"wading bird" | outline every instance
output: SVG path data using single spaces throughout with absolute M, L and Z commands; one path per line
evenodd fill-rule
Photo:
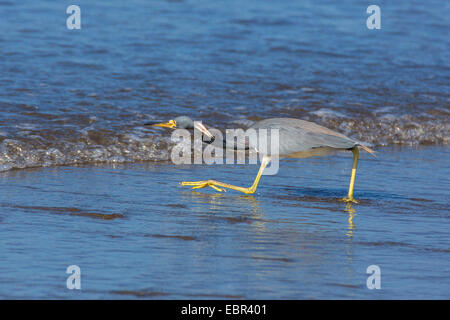
M 361 142 L 349 138 L 344 135 L 309 121 L 292 118 L 272 118 L 256 122 L 247 129 L 252 129 L 259 133 L 259 129 L 278 130 L 279 138 L 279 147 L 276 155 L 280 158 L 306 158 L 314 156 L 326 155 L 336 151 L 343 151 L 348 150 L 353 152 L 353 162 L 349 188 L 347 196 L 341 200 L 348 202 L 352 202 L 357 203 L 353 196 L 354 187 L 359 153 L 358 146 L 374 156 L 374 151 L 366 146 L 362 145 Z M 254 181 L 250 187 L 240 187 L 214 180 L 204 180 L 200 181 L 180 182 L 184 186 L 191 186 L 195 189 L 207 187 L 210 187 L 218 191 L 224 191 L 220 188 L 227 188 L 239 191 L 248 194 L 253 194 L 256 190 L 263 172 L 267 165 L 269 164 L 274 153 L 267 152 L 263 155 L 260 168 Z M 215 139 L 205 126 L 193 121 L 189 117 L 182 116 L 169 121 L 165 123 L 153 124 L 148 124 L 155 126 L 173 128 L 179 128 L 190 129 L 195 127 L 211 139 L 206 143 L 211 143 Z M 259 152 L 251 143 L 246 145 L 245 149 L 254 149 Z

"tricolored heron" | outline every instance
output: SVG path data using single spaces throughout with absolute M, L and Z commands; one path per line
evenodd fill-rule
M 359 154 L 359 147 L 368 152 L 374 154 L 373 150 L 361 144 L 361 142 L 354 140 L 342 134 L 309 121 L 292 118 L 271 118 L 256 122 L 248 128 L 258 132 L 259 128 L 268 130 L 277 129 L 279 133 L 279 149 L 277 155 L 281 158 L 306 158 L 314 156 L 325 155 L 335 151 L 343 151 L 348 150 L 353 152 L 353 162 L 349 188 L 347 196 L 341 200 L 348 202 L 352 202 L 357 203 L 353 196 L 357 165 Z M 260 167 L 256 177 L 253 183 L 250 187 L 241 187 L 214 180 L 204 180 L 200 181 L 180 182 L 184 186 L 191 186 L 195 189 L 207 187 L 210 187 L 218 191 L 224 191 L 220 188 L 226 188 L 236 190 L 248 194 L 253 194 L 256 190 L 263 172 L 274 154 L 263 154 Z M 165 123 L 151 124 L 150 125 L 162 127 L 191 129 L 195 127 L 208 137 L 214 139 L 212 135 L 205 126 L 193 121 L 189 117 L 183 116 L 169 121 Z M 256 149 L 253 145 L 247 146 Z

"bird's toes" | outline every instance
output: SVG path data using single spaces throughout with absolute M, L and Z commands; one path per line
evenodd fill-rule
M 196 189 L 203 188 L 209 185 L 206 183 L 201 183 L 203 184 L 195 185 L 194 185 L 192 189 Z
M 358 204 L 359 202 L 355 199 L 352 197 L 346 197 L 339 200 L 347 203 L 353 203 Z
M 180 183 L 183 186 L 195 186 L 202 185 L 205 183 L 202 181 L 184 181 Z
M 217 191 L 222 192 L 226 190 L 224 189 L 218 188 L 218 187 L 212 184 L 209 184 L 209 186 Z

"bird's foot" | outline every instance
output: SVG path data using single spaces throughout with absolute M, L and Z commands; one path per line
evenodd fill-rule
M 339 200 L 347 203 L 353 203 L 357 204 L 359 203 L 355 198 L 354 200 L 353 196 L 349 196 L 345 197 Z
M 180 183 L 183 186 L 192 186 L 192 189 L 198 189 L 208 187 L 208 186 L 214 189 L 219 192 L 226 191 L 225 189 L 218 188 L 215 184 L 213 180 L 208 180 L 204 181 L 184 181 Z

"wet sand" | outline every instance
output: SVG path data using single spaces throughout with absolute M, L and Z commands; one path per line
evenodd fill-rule
M 6 171 L 0 174 L 0 249 L 2 260 L 0 264 L 0 298 L 129 299 L 361 299 L 449 299 L 450 291 L 447 272 L 450 267 L 449 248 L 450 151 L 449 147 L 423 147 L 418 149 L 406 148 L 381 148 L 375 158 L 362 153 L 357 174 L 355 196 L 361 203 L 349 206 L 337 200 L 347 193 L 352 161 L 350 153 L 329 157 L 282 161 L 277 176 L 264 176 L 255 195 L 246 196 L 231 190 L 221 194 L 209 188 L 194 192 L 178 183 L 183 180 L 201 180 L 210 178 L 243 186 L 251 185 L 258 166 L 240 165 L 210 166 L 206 165 L 176 166 L 167 162 L 148 162 L 131 164 L 44 168 Z M 67 290 L 66 285 L 66 267 L 74 264 L 81 268 L 81 290 Z M 381 290 L 368 290 L 366 267 L 377 264 L 381 269 Z

